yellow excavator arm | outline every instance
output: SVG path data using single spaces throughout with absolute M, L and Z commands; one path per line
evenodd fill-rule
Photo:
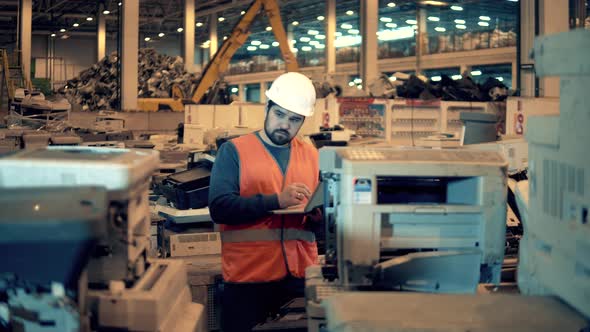
M 201 79 L 192 96 L 192 102 L 199 103 L 209 88 L 213 86 L 218 79 L 220 74 L 224 73 L 227 69 L 231 59 L 236 52 L 246 41 L 250 33 L 249 29 L 253 21 L 263 8 L 266 14 L 269 19 L 272 30 L 277 41 L 288 72 L 298 71 L 299 69 L 296 58 L 291 51 L 288 39 L 281 19 L 279 6 L 275 0 L 255 0 L 234 28 L 229 38 L 224 42 L 206 67 L 201 77 Z

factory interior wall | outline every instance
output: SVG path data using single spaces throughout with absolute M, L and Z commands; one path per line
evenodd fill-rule
M 54 88 L 58 88 L 68 80 L 77 76 L 80 72 L 96 63 L 96 38 L 89 36 L 72 36 L 67 39 L 54 38 L 55 50 L 53 65 L 53 84 Z M 38 35 L 34 35 L 32 42 L 32 58 L 35 63 L 35 70 L 34 77 L 39 78 L 48 78 L 47 59 L 49 53 L 47 36 Z M 148 43 L 142 40 L 139 47 L 147 47 L 156 49 L 157 53 L 173 56 L 177 56 L 181 55 L 181 40 L 176 36 L 166 36 L 166 38 L 159 39 Z M 106 43 L 106 54 L 108 55 L 117 50 L 117 41 L 116 36 L 108 35 Z

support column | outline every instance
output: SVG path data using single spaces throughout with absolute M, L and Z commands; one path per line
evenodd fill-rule
M 464 64 L 461 64 L 460 67 L 460 75 L 463 75 L 466 71 L 469 76 L 470 74 L 471 68 L 472 67 Z
M 185 0 L 184 17 L 184 56 L 185 68 L 187 72 L 191 73 L 195 72 L 194 60 L 195 46 L 195 0 Z
M 245 98 L 245 84 L 239 84 L 238 87 L 238 93 L 239 101 L 243 102 L 246 101 Z
M 19 38 L 20 44 L 20 60 L 24 76 L 25 84 L 30 81 L 31 77 L 30 73 L 31 69 L 31 50 L 32 28 L 32 0 L 21 0 L 20 7 L 20 34 Z
M 518 74 L 518 84 L 514 87 L 520 91 L 520 96 L 527 97 L 534 97 L 537 91 L 536 80 L 534 72 L 534 61 L 529 58 L 529 53 L 533 46 L 534 38 L 537 33 L 538 25 L 537 27 L 535 16 L 535 4 L 536 0 L 520 0 L 520 22 L 519 26 L 520 30 L 519 37 L 519 49 L 517 54 Z
M 336 70 L 336 51 L 335 46 L 336 18 L 336 0 L 326 0 L 326 38 L 325 49 L 326 65 L 325 80 L 329 82 L 333 82 L 333 76 Z
M 422 70 L 421 59 L 423 55 L 427 53 L 426 47 L 428 38 L 427 29 L 427 23 L 426 18 L 427 16 L 425 8 L 419 8 L 416 12 L 417 29 L 416 30 L 416 37 L 415 41 L 416 45 L 416 75 L 422 74 Z
M 128 0 L 123 2 L 122 7 L 122 22 L 123 30 L 121 34 L 122 39 L 121 70 L 121 109 L 124 111 L 130 111 L 137 110 L 138 88 L 138 68 L 139 20 L 139 0 Z
M 265 90 L 266 92 L 267 88 L 266 82 L 262 81 L 264 82 L 260 82 L 260 103 L 265 104 L 267 100 L 266 99 Z
M 97 17 L 98 15 L 97 34 L 97 61 L 101 60 L 105 57 L 106 53 L 106 21 L 105 16 L 103 12 L 105 8 L 103 3 L 100 3 L 98 7 L 98 12 Z
M 378 12 L 378 0 L 367 0 L 365 1 L 361 1 L 361 27 L 362 39 L 363 41 L 361 45 L 361 62 L 360 66 L 361 70 L 361 76 L 363 89 L 368 95 L 369 89 L 369 84 L 373 82 L 378 76 L 377 38 Z
M 539 31 L 540 35 L 546 35 L 555 34 L 561 32 L 569 31 L 569 0 L 539 0 Z M 559 97 L 559 77 L 542 77 L 539 81 L 540 96 L 545 97 Z
M 217 15 L 218 14 L 215 13 L 211 14 L 209 20 L 210 20 L 209 25 L 210 36 L 209 37 L 210 42 L 209 53 L 210 57 L 209 55 L 210 61 L 214 56 L 217 51 L 218 47 L 218 42 L 217 23 L 218 23 L 217 19 Z

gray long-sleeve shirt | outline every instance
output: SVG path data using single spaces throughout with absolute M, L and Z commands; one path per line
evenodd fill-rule
M 235 145 L 230 141 L 222 145 L 218 151 L 211 175 L 209 194 L 209 208 L 212 219 L 215 223 L 232 225 L 252 223 L 263 216 L 268 215 L 269 211 L 280 208 L 278 200 L 278 193 L 266 195 L 260 194 L 249 197 L 240 197 L 240 160 Z M 279 166 L 284 176 L 288 166 L 290 155 L 290 145 L 285 147 L 278 147 L 269 145 L 262 140 L 258 132 L 256 135 L 273 157 Z

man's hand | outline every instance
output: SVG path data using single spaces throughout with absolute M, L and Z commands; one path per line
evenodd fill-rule
M 278 196 L 279 206 L 282 208 L 286 208 L 292 206 L 301 204 L 311 196 L 311 192 L 305 184 L 301 183 L 293 183 L 285 188 Z

